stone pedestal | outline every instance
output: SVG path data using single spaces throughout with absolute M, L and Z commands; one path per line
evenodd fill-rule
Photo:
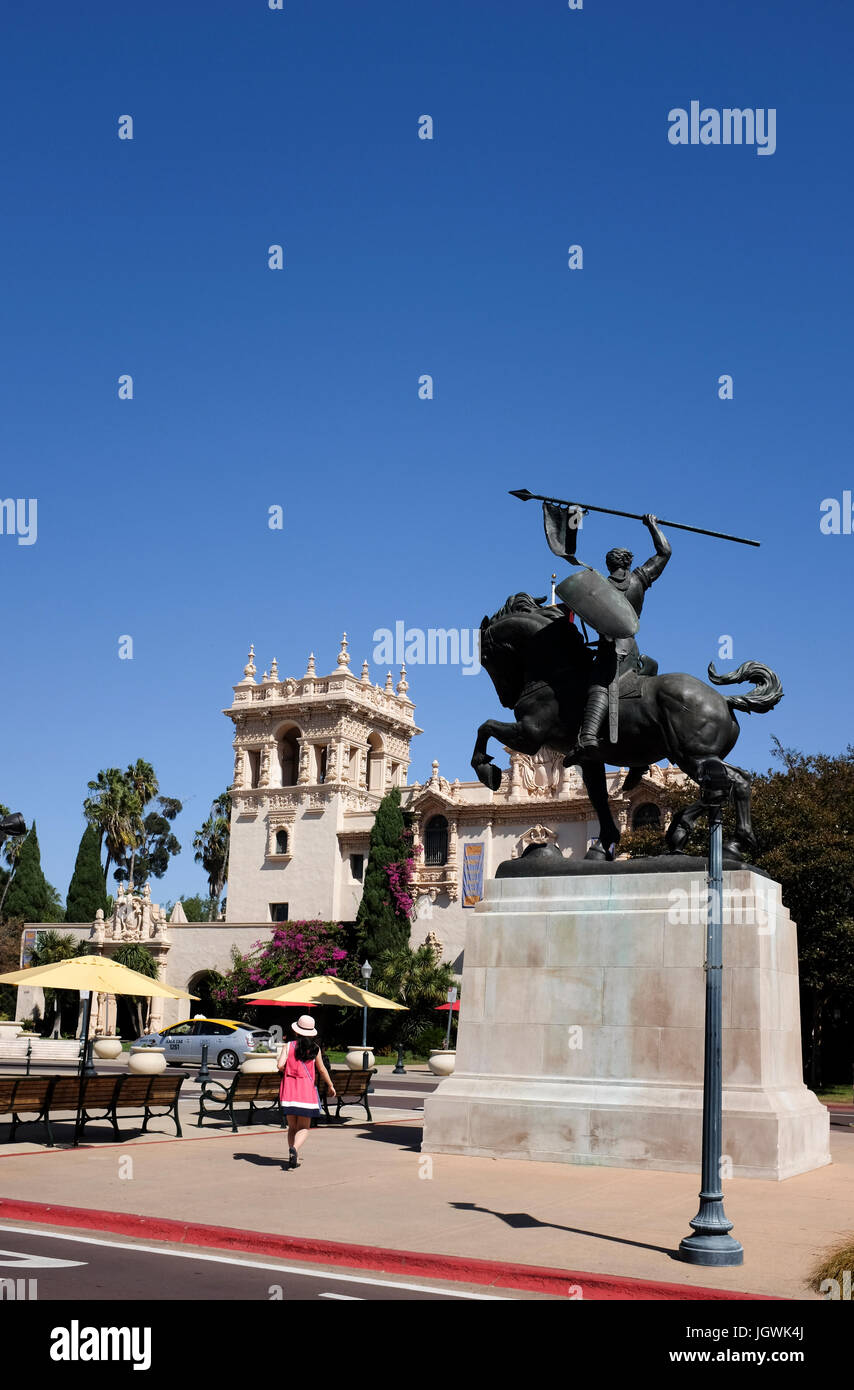
M 471 918 L 466 942 L 456 1069 L 426 1101 L 423 1151 L 700 1173 L 704 1024 L 705 876 L 695 871 L 493 880 Z M 802 1082 L 796 928 L 782 902 L 779 885 L 748 868 L 724 873 L 723 1070 L 723 1175 L 784 1179 L 829 1163 L 829 1114 Z

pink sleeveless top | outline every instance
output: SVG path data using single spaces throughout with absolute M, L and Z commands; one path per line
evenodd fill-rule
M 299 1061 L 295 1054 L 296 1042 L 289 1042 L 280 1088 L 280 1101 L 296 1112 L 316 1113 L 320 1110 L 315 1078 L 315 1059 L 305 1062 Z

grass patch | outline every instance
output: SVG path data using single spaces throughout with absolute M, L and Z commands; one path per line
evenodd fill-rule
M 332 1050 L 327 1053 L 330 1062 L 337 1065 L 345 1063 L 347 1051 L 340 1051 Z M 393 1067 L 397 1061 L 396 1053 L 389 1056 L 383 1056 L 375 1055 L 375 1063 L 378 1067 L 387 1065 Z M 407 1051 L 404 1055 L 404 1065 L 411 1064 L 411 1065 L 426 1064 L 427 1059 Z
M 841 1103 L 852 1104 L 852 1084 L 838 1084 L 823 1088 L 817 1094 L 819 1100 L 824 1103 Z
M 850 1294 L 854 1264 L 854 1235 L 849 1234 L 823 1254 L 811 1273 L 808 1286 L 816 1293 L 822 1293 L 821 1285 L 824 1280 L 836 1280 L 839 1286 L 838 1297 L 843 1297 L 843 1277 L 847 1273 L 847 1286 Z M 824 1296 L 828 1297 L 828 1291 L 824 1290 Z M 836 1291 L 831 1289 L 830 1296 Z

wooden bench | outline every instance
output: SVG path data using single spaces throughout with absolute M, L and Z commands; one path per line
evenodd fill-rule
M 236 1105 L 249 1104 L 249 1125 L 253 1123 L 256 1111 L 277 1111 L 280 1125 L 284 1128 L 285 1120 L 280 1108 L 279 1097 L 281 1074 L 277 1071 L 265 1073 L 237 1073 L 229 1084 L 211 1079 L 203 1085 L 200 1095 L 198 1126 L 202 1128 L 204 1117 L 221 1116 L 226 1110 L 230 1118 L 233 1132 L 238 1128 L 234 1111 Z
M 9 1142 L 13 1142 L 19 1124 L 44 1122 L 46 1128 L 48 1146 L 54 1146 L 51 1118 L 62 1112 L 81 1113 L 81 1128 L 96 1120 L 108 1120 L 112 1125 L 115 1136 L 119 1140 L 118 1112 L 141 1107 L 142 1114 L 129 1118 L 142 1118 L 144 1134 L 150 1119 L 171 1116 L 175 1123 L 177 1136 L 182 1137 L 178 1105 L 183 1076 L 143 1076 L 120 1074 L 81 1078 L 76 1077 L 0 1077 L 0 1114 L 12 1113 Z M 22 1119 L 21 1115 L 31 1115 L 33 1119 Z
M 12 1118 L 9 1142 L 13 1142 L 19 1123 L 30 1123 L 34 1121 L 20 1119 L 21 1115 L 36 1115 L 41 1120 L 46 1109 L 52 1078 L 32 1076 L 5 1076 L 0 1079 L 0 1114 L 11 1114 Z
M 372 1118 L 368 1102 L 368 1095 L 372 1077 L 376 1074 L 377 1068 L 354 1070 L 343 1067 L 332 1067 L 329 1072 L 336 1095 L 333 1099 L 337 1101 L 335 1120 L 339 1119 L 342 1106 L 361 1105 L 365 1108 L 369 1122 Z M 327 1120 L 332 1118 L 329 1113 L 327 1088 L 324 1082 L 318 1079 L 318 1091 Z

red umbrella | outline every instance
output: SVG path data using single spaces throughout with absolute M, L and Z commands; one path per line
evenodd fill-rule
M 248 1000 L 255 1007 L 277 1007 L 289 1009 L 310 1009 L 316 1006 L 310 1003 L 302 1003 L 295 1001 L 286 1001 L 264 1000 Z
M 436 1007 L 436 1011 L 448 1011 L 452 1009 L 454 1013 L 458 1013 L 460 1008 L 460 1001 L 458 1000 L 453 1003 L 453 1005 L 446 1003 Z

